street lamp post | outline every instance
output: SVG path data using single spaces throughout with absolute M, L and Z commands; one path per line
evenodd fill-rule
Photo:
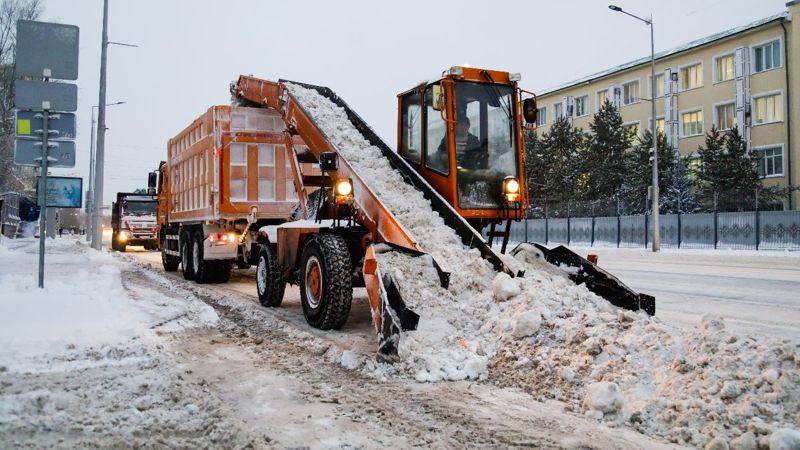
M 653 162 L 652 167 L 652 194 L 653 233 L 652 252 L 658 252 L 660 248 L 659 207 L 658 163 L 658 151 L 657 147 L 658 135 L 656 128 L 656 107 L 655 96 L 656 88 L 654 46 L 654 37 L 652 16 L 648 19 L 642 18 L 623 10 L 622 8 L 614 5 L 608 5 L 609 9 L 616 12 L 620 12 L 643 22 L 650 27 L 651 43 L 651 125 L 652 147 Z
M 91 241 L 92 237 L 92 227 L 94 208 L 94 176 L 95 154 L 95 132 L 96 126 L 95 109 L 100 107 L 97 105 L 93 105 L 91 112 L 91 131 L 90 154 L 89 182 L 87 204 L 87 218 L 86 241 Z M 110 104 L 105 105 L 107 106 L 112 106 L 125 104 L 124 100 L 123 101 Z

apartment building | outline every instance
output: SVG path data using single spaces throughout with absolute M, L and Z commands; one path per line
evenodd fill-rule
M 656 74 L 654 84 L 651 79 L 651 60 L 648 56 L 538 93 L 539 131 L 545 133 L 557 117 L 565 117 L 575 126 L 587 130 L 592 116 L 606 99 L 618 107 L 624 123 L 635 133 L 651 127 L 651 98 L 656 102 L 656 128 L 666 134 L 668 142 L 684 156 L 697 155 L 697 148 L 704 143 L 705 133 L 714 125 L 723 131 L 737 125 L 751 152 L 758 152 L 762 158 L 759 169 L 767 185 L 799 185 L 800 159 L 800 91 L 800 58 L 800 0 L 787 2 L 787 11 L 668 50 L 655 54 Z M 782 205 L 787 209 L 798 209 L 800 193 L 796 193 Z

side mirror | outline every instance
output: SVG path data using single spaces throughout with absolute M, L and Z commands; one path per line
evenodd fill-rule
M 432 98 L 433 96 L 432 108 L 437 111 L 442 111 L 445 107 L 445 102 L 444 91 L 441 85 L 432 85 Z
M 152 194 L 155 193 L 155 189 L 157 185 L 157 181 L 158 173 L 154 171 L 155 172 L 152 172 L 148 173 L 148 193 Z
M 537 124 L 537 115 L 538 111 L 536 101 L 534 97 L 523 100 L 523 116 L 525 120 L 528 124 Z

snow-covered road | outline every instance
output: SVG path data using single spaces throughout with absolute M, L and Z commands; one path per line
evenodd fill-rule
M 666 250 L 656 254 L 639 249 L 584 249 L 575 249 L 584 256 L 590 253 L 599 255 L 599 265 L 636 290 L 654 295 L 657 303 L 657 316 L 670 323 L 685 328 L 699 327 L 701 316 L 711 313 L 724 316 L 729 329 L 746 334 L 761 334 L 800 342 L 800 254 L 780 252 L 742 252 L 722 250 L 715 251 Z

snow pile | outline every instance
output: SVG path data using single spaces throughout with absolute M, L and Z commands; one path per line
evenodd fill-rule
M 162 351 L 163 334 L 196 326 L 215 324 L 219 320 L 214 310 L 195 298 L 170 298 L 146 286 L 137 285 L 130 291 L 124 281 L 130 274 L 127 264 L 109 254 L 94 251 L 76 237 L 47 239 L 46 254 L 45 289 L 37 286 L 38 242 L 32 239 L 4 240 L 0 243 L 0 413 L 0 441 L 10 448 L 163 447 L 167 445 L 186 448 L 207 445 L 244 447 L 249 438 L 221 415 L 217 401 L 183 382 L 168 354 Z
M 389 370 L 416 377 L 420 381 L 486 379 L 489 374 L 495 383 L 523 388 L 537 397 L 562 401 L 566 410 L 583 413 L 614 425 L 627 425 L 649 435 L 657 435 L 674 442 L 700 446 L 717 442 L 724 447 L 751 437 L 765 448 L 772 436 L 780 442 L 786 440 L 781 429 L 795 430 L 800 422 L 800 355 L 797 345 L 728 334 L 721 319 L 706 317 L 700 330 L 686 334 L 642 313 L 621 310 L 544 264 L 534 248 L 529 246 L 515 258 L 503 257 L 512 266 L 526 270 L 524 279 L 495 273 L 476 250 L 467 249 L 431 208 L 420 192 L 404 182 L 376 147 L 370 145 L 346 118 L 345 111 L 312 90 L 290 85 L 292 93 L 346 159 L 423 248 L 451 273 L 451 286 L 446 290 L 439 287 L 437 274 L 429 260 L 392 252 L 378 253 L 383 270 L 388 270 L 400 287 L 406 305 L 421 316 L 417 331 L 404 333 L 398 346 L 402 361 Z

